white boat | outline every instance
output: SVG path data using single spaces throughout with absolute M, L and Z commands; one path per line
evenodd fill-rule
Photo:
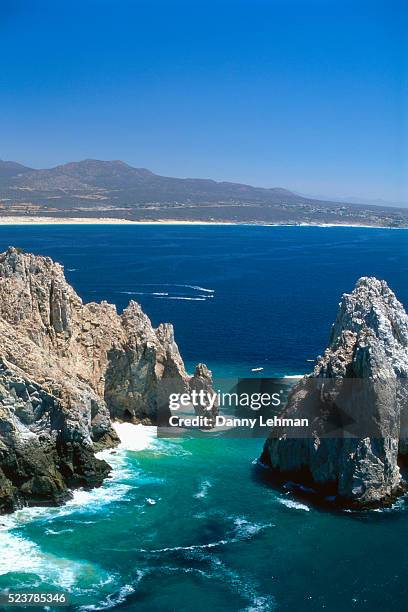
M 265 368 L 261 367 L 257 367 L 259 368 L 252 368 L 251 371 L 254 372 L 258 372 L 263 370 Z

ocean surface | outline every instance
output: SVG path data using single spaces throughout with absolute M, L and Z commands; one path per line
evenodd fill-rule
M 271 486 L 261 478 L 253 463 L 262 451 L 262 439 L 210 439 L 157 440 L 152 427 L 124 431 L 121 449 L 102 454 L 114 466 L 113 477 L 97 490 L 75 492 L 73 500 L 61 508 L 24 509 L 0 519 L 0 588 L 63 589 L 72 595 L 69 610 L 178 611 L 267 612 L 271 610 L 381 611 L 407 609 L 408 596 L 408 504 L 403 497 L 392 509 L 366 512 L 326 512 Z M 64 264 L 67 277 L 86 302 L 105 299 L 123 309 L 130 298 L 139 301 L 155 325 L 164 320 L 174 323 L 178 343 L 189 369 L 199 360 L 207 363 L 216 376 L 250 376 L 251 368 L 263 367 L 263 375 L 294 375 L 309 371 L 310 361 L 324 350 L 342 293 L 351 290 L 360 275 L 374 275 L 387 281 L 402 302 L 408 307 L 408 230 L 349 228 L 209 226 L 4 226 L 0 228 L 0 252 L 12 245 L 50 256 Z

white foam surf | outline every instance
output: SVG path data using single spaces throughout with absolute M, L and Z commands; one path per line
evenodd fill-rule
M 38 521 L 44 525 L 44 530 L 49 538 L 62 537 L 74 530 L 65 526 L 59 528 L 59 524 L 54 521 L 63 517 L 80 525 L 96 521 L 81 520 L 81 515 L 105 512 L 107 507 L 116 501 L 125 497 L 132 488 L 130 481 L 136 477 L 134 466 L 130 469 L 124 450 L 143 450 L 153 446 L 157 433 L 156 428 L 115 422 L 114 426 L 121 440 L 119 448 L 102 451 L 96 455 L 108 461 L 113 469 L 109 477 L 101 487 L 90 490 L 79 489 L 73 492 L 73 497 L 63 506 L 55 508 L 45 507 L 25 507 L 0 519 L 0 576 L 10 572 L 37 575 L 41 582 L 74 592 L 79 584 L 92 590 L 102 584 L 108 584 L 116 580 L 105 570 L 91 562 L 55 556 L 43 550 L 41 546 L 24 535 L 23 530 L 27 524 Z M 88 609 L 107 609 L 123 602 L 129 593 L 124 586 L 113 596 L 99 607 Z
M 250 539 L 262 531 L 268 528 L 274 527 L 274 524 L 270 523 L 262 524 L 254 523 L 244 518 L 238 517 L 234 519 L 234 529 L 236 536 L 236 540 L 245 540 Z
M 85 585 L 84 588 L 92 590 L 97 585 L 112 582 L 112 576 L 98 565 L 91 562 L 57 556 L 43 550 L 41 546 L 23 534 L 26 525 L 35 521 L 44 526 L 44 530 L 49 538 L 64 537 L 75 530 L 64 526 L 60 530 L 54 521 L 62 518 L 70 520 L 70 516 L 77 517 L 75 521 L 80 525 L 96 521 L 81 521 L 81 515 L 105 512 L 107 506 L 124 497 L 132 487 L 126 481 L 135 476 L 135 472 L 127 469 L 125 453 L 107 450 L 98 453 L 98 457 L 107 459 L 113 468 L 111 475 L 101 487 L 90 490 L 79 489 L 73 492 L 73 497 L 63 506 L 55 508 L 51 507 L 26 507 L 18 510 L 12 514 L 2 517 L 0 521 L 0 576 L 11 572 L 38 576 L 41 582 L 72 591 L 76 590 L 78 584 Z
M 152 426 L 138 425 L 130 423 L 126 423 L 114 422 L 112 425 L 120 440 L 119 449 L 131 451 L 141 451 L 152 447 L 157 437 L 157 427 Z
M 126 497 L 126 494 L 132 489 L 131 485 L 120 483 L 111 484 L 112 482 L 107 481 L 106 485 L 97 489 L 87 490 L 79 489 L 74 491 L 72 500 L 68 501 L 58 514 L 59 517 L 65 517 L 75 512 L 84 513 L 95 513 L 109 505 Z
M 301 375 L 298 374 L 294 375 L 286 375 L 281 378 L 285 379 L 299 379 L 303 378 L 304 375 Z
M 307 511 L 310 511 L 310 508 L 306 505 L 294 500 L 286 498 L 279 498 L 279 502 L 285 506 L 292 509 Z
M 16 510 L 13 514 L 1 517 L 0 526 L 0 533 L 19 528 L 34 521 L 42 521 L 51 522 L 62 517 L 66 518 L 73 514 L 96 513 L 108 505 L 125 497 L 128 492 L 132 487 L 126 481 L 135 476 L 135 472 L 127 469 L 125 458 L 122 454 L 106 450 L 97 454 L 98 458 L 102 458 L 108 461 L 113 468 L 110 476 L 101 487 L 89 490 L 79 489 L 73 491 L 72 498 L 61 507 L 26 507 Z M 56 531 L 51 528 L 47 528 L 48 535 L 58 535 L 64 531 Z M 79 525 L 83 523 L 82 519 L 78 521 Z
M 142 578 L 144 574 L 140 571 L 137 575 L 137 577 L 134 584 L 126 584 L 121 587 L 117 592 L 109 594 L 105 599 L 96 604 L 83 605 L 79 609 L 80 612 L 86 612 L 107 610 L 118 607 L 125 602 L 128 597 L 136 591 L 137 584 L 139 583 Z
M 95 564 L 59 557 L 43 552 L 37 544 L 25 538 L 21 534 L 2 529 L 0 533 L 0 575 L 11 573 L 35 574 L 45 583 L 50 583 L 64 589 L 70 589 L 75 585 L 84 580 L 93 582 L 93 583 L 108 579 L 109 574 Z
M 203 480 L 200 484 L 200 486 L 198 492 L 193 496 L 197 499 L 205 498 L 207 496 L 208 492 L 208 491 L 212 486 L 211 482 L 208 480 Z

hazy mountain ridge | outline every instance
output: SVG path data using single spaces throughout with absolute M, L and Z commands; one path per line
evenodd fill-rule
M 245 197 L 250 200 L 267 199 L 276 197 L 307 201 L 307 199 L 281 188 L 266 189 L 238 183 L 226 182 L 218 182 L 210 179 L 180 178 L 167 177 L 158 175 L 145 168 L 135 168 L 119 160 L 111 161 L 103 161 L 87 159 L 79 162 L 72 162 L 47 169 L 34 170 L 11 162 L 0 162 L 0 168 L 8 163 L 10 170 L 6 176 L 10 181 L 10 186 L 43 190 L 66 189 L 78 190 L 85 189 L 147 189 L 161 197 L 161 189 L 166 190 L 165 197 L 172 196 L 181 198 L 188 198 L 194 195 L 222 198 Z
M 261 223 L 329 223 L 408 226 L 408 210 L 319 200 L 302 196 L 282 188 L 264 188 L 229 182 L 218 182 L 210 179 L 178 178 L 160 176 L 145 168 L 135 168 L 120 160 L 106 161 L 88 159 L 77 162 L 72 162 L 47 169 L 32 169 L 17 163 L 0 161 L 0 216 L 29 214 L 61 216 L 106 216 L 139 220 L 172 219 Z
M 4 161 L 0 160 L 0 179 L 5 178 L 11 178 L 16 177 L 23 173 L 28 173 L 34 170 L 30 168 L 15 162 L 9 161 Z

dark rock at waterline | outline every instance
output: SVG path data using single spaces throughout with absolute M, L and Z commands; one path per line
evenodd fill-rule
M 384 281 L 364 277 L 358 281 L 352 293 L 344 295 L 332 331 L 328 348 L 318 360 L 314 371 L 294 386 L 282 415 L 283 418 L 307 418 L 309 422 L 307 434 L 283 427 L 272 432 L 265 444 L 261 459 L 263 463 L 269 465 L 276 477 L 282 479 L 289 478 L 305 484 L 311 484 L 324 495 L 334 495 L 338 504 L 356 507 L 367 507 L 389 503 L 406 490 L 398 463 L 398 458 L 407 453 L 407 436 L 408 318 L 404 308 Z

